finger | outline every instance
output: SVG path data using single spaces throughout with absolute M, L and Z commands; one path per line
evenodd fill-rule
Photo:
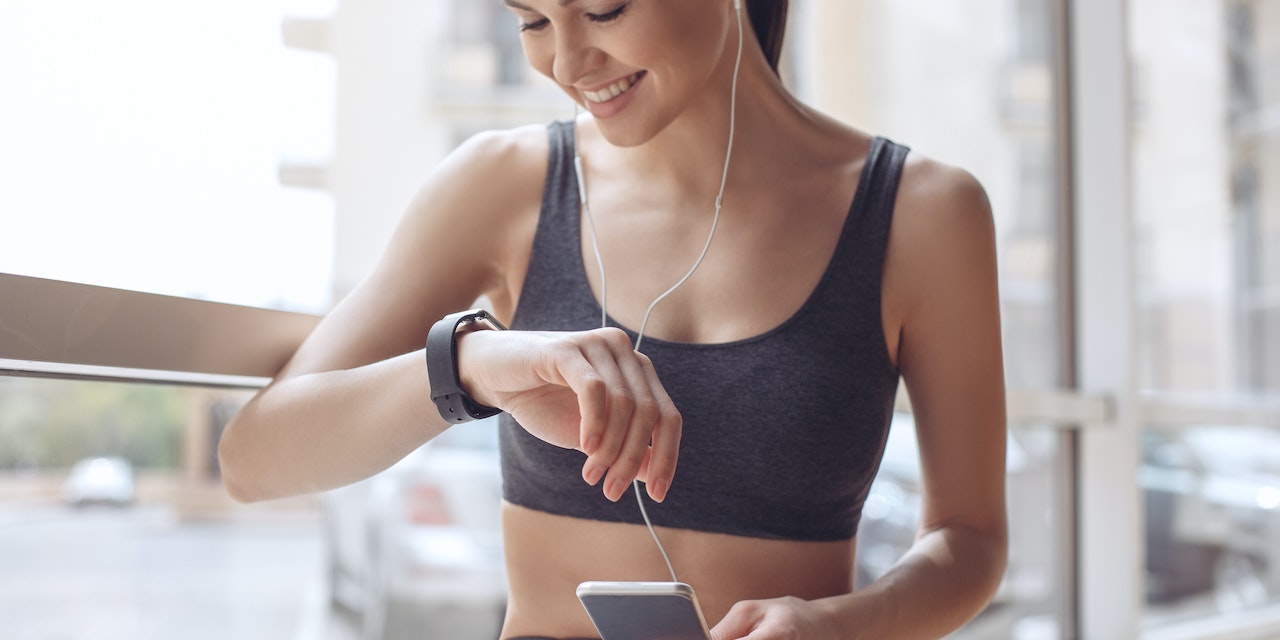
M 664 501 L 674 477 L 682 434 L 682 417 L 662 385 L 649 357 L 637 353 L 638 361 L 657 405 L 658 419 L 651 432 L 651 441 L 640 471 L 646 483 L 647 490 L 651 498 L 658 502 Z
M 577 396 L 580 419 L 576 446 L 589 456 L 582 469 L 583 480 L 594 486 L 600 482 L 622 449 L 634 404 L 632 384 L 620 365 L 632 359 L 629 339 L 622 331 L 614 329 L 568 335 L 557 351 L 555 367 L 563 381 Z
M 647 450 L 644 458 L 641 463 L 640 468 L 637 474 L 637 479 L 642 482 L 648 484 L 651 480 L 649 469 L 653 453 L 653 448 L 651 444 Z
M 589 455 L 583 466 L 582 474 L 585 481 L 594 486 L 600 482 L 622 448 L 635 402 L 628 377 L 622 366 L 627 358 L 620 358 L 618 354 L 627 354 L 630 350 L 628 337 L 621 330 L 597 331 L 574 335 L 576 347 L 591 368 L 593 375 L 603 383 L 590 420 L 584 419 L 579 428 L 580 449 Z
M 545 378 L 553 383 L 567 386 L 575 395 L 578 407 L 579 425 L 576 447 L 588 454 L 599 445 L 590 435 L 604 433 L 608 412 L 608 401 L 606 397 L 610 383 L 590 361 L 579 345 L 571 341 L 564 341 L 553 352 L 553 357 L 555 376 Z M 574 443 L 566 442 L 559 446 L 574 447 Z
M 590 456 L 588 463 L 596 469 L 608 468 L 603 487 L 606 497 L 615 501 L 621 498 L 637 475 L 648 452 L 652 431 L 659 414 L 659 405 L 651 390 L 642 362 L 645 358 L 634 352 L 628 338 L 620 331 L 601 333 L 601 347 L 607 350 L 607 354 L 601 351 L 599 367 L 615 366 L 622 379 L 622 385 L 609 390 L 607 397 L 610 404 L 606 432 L 602 435 L 600 448 Z
M 609 468 L 604 485 L 604 493 L 610 500 L 617 501 L 627 490 L 634 480 L 638 478 L 642 466 L 649 453 L 653 427 L 657 413 L 655 402 L 639 400 L 632 414 L 632 419 L 624 435 L 622 446 Z
M 748 602 L 739 602 L 732 606 L 724 618 L 710 630 L 710 640 L 736 640 L 746 637 L 754 630 L 761 620 L 762 611 Z

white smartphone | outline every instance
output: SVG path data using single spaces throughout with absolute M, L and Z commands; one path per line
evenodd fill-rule
M 577 595 L 603 640 L 710 640 L 709 632 L 691 586 L 678 582 L 584 582 L 577 587 Z

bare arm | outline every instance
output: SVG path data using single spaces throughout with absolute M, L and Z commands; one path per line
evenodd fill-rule
M 499 315 L 511 313 L 536 223 L 546 159 L 545 133 L 540 128 L 511 134 L 481 136 L 460 148 L 435 171 L 410 207 L 376 270 L 318 325 L 274 382 L 252 399 L 227 426 L 218 450 L 228 492 L 239 500 L 261 500 L 337 487 L 376 474 L 448 427 L 429 398 L 429 380 L 422 348 L 429 327 L 444 315 L 467 307 L 483 294 L 494 300 Z M 458 356 L 463 385 L 480 401 L 512 412 L 531 433 L 553 443 L 586 451 L 584 478 L 593 484 L 603 481 L 605 494 L 616 500 L 634 476 L 651 480 L 650 493 L 661 499 L 674 471 L 680 420 L 646 358 L 633 352 L 622 332 L 603 330 L 579 333 L 475 332 L 458 337 Z
M 1006 417 L 993 221 L 985 194 L 971 177 L 938 167 L 921 167 L 920 176 L 907 176 L 922 188 L 906 192 L 902 244 L 889 267 L 904 278 L 900 285 L 910 292 L 904 303 L 899 363 L 911 399 L 919 441 L 924 494 L 921 528 L 915 544 L 896 567 L 866 590 L 866 597 L 894 604 L 882 610 L 897 613 L 888 626 L 898 631 L 895 637 L 939 637 L 962 625 L 983 609 L 997 588 L 1005 567 L 1007 544 L 1005 494 Z
M 432 321 L 464 307 L 498 285 L 501 270 L 492 257 L 502 252 L 503 236 L 491 230 L 511 228 L 512 203 L 521 199 L 519 191 L 481 188 L 486 166 L 521 163 L 527 154 L 518 148 L 518 140 L 491 137 L 473 140 L 458 149 L 434 171 L 408 209 L 375 270 L 322 320 L 271 385 L 254 397 L 230 423 L 220 443 L 219 454 L 227 489 L 237 499 L 256 500 L 331 488 L 377 473 L 447 427 L 427 397 L 427 371 L 419 350 Z
M 808 603 L 789 599 L 740 603 L 716 629 L 715 638 L 938 638 L 963 625 L 983 609 L 999 585 L 1006 563 L 1007 538 L 1004 488 L 1006 425 L 993 223 L 985 192 L 968 174 L 926 161 L 909 162 L 896 210 L 885 274 L 886 321 L 900 327 L 898 362 L 912 402 L 921 454 L 924 496 L 921 527 L 913 547 L 884 577 L 854 593 Z

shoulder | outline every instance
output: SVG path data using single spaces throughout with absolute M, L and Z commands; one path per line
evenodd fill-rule
M 902 174 L 895 212 L 895 223 L 899 222 L 922 240 L 978 228 L 991 229 L 992 216 L 990 204 L 985 190 L 978 180 L 966 170 L 922 155 L 914 151 L 909 154 Z
M 461 144 L 450 156 L 450 161 L 465 163 L 475 163 L 500 166 L 511 169 L 519 169 L 529 163 L 545 163 L 549 142 L 548 125 L 535 124 L 509 129 L 484 131 L 473 135 Z
M 992 211 L 985 189 L 973 175 L 966 170 L 911 152 L 903 170 L 894 211 L 893 234 L 897 236 L 897 246 L 893 248 L 915 254 L 926 255 L 957 243 L 987 245 L 994 230 Z
M 514 129 L 479 133 L 462 143 L 432 169 L 408 205 L 370 281 L 409 292 L 439 292 L 448 287 L 449 292 L 443 296 L 449 307 L 460 308 L 484 293 L 499 298 L 512 284 L 508 275 L 521 264 L 522 256 L 527 256 L 537 222 L 547 162 L 548 138 L 546 125 L 533 125 Z M 445 283 L 439 275 L 450 274 Z
M 535 213 L 540 203 L 547 163 L 548 135 L 546 125 L 530 125 L 514 129 L 477 133 L 462 143 L 433 168 L 410 203 L 403 224 L 411 228 L 421 225 L 435 228 L 446 224 L 454 238 L 471 242 L 471 246 L 487 245 L 502 239 L 496 231 L 504 229 L 531 210 Z
M 945 293 L 962 295 L 995 288 L 995 229 L 991 206 L 986 191 L 978 180 L 966 170 L 925 156 L 913 151 L 905 164 L 898 191 L 886 260 L 886 285 L 898 315 L 904 318 L 923 304 L 935 302 Z
M 531 125 L 513 129 L 481 132 L 464 141 L 439 164 L 427 181 L 427 188 L 439 191 L 444 195 L 455 194 L 469 198 L 487 198 L 507 196 L 520 193 L 520 189 L 534 187 L 540 191 L 546 168 L 549 145 L 547 127 L 543 125 Z

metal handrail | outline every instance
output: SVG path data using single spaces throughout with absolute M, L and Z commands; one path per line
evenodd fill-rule
M 0 273 L 0 375 L 88 380 L 105 380 L 252 389 L 266 385 L 319 320 L 318 316 Z M 1280 429 L 1280 398 L 1150 393 L 1140 395 L 1135 402 L 1140 424 L 1160 428 L 1180 428 L 1206 424 L 1259 425 Z M 1117 403 L 1111 396 L 1060 389 L 1010 389 L 1007 394 L 1007 416 L 1012 425 L 1041 425 L 1068 430 L 1105 428 L 1116 420 Z M 911 412 L 909 394 L 902 388 L 895 407 L 898 411 Z
M 0 274 L 0 375 L 126 380 L 228 386 L 259 386 L 280 370 L 318 321 L 314 315 L 271 310 L 9 274 Z

